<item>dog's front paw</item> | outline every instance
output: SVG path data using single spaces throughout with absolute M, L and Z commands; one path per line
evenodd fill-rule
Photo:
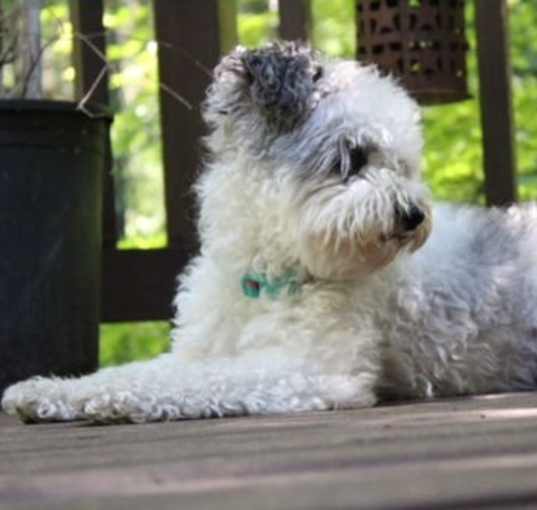
M 9 386 L 3 396 L 1 404 L 3 410 L 11 415 L 18 415 L 23 422 L 28 423 L 59 421 L 69 421 L 79 418 L 79 413 L 74 405 L 69 402 L 65 393 L 62 389 L 62 383 L 67 381 L 38 377 Z
M 85 418 L 98 423 L 141 423 L 161 421 L 176 420 L 182 418 L 179 406 L 170 400 L 159 399 L 145 395 L 138 395 L 131 391 L 112 391 L 92 398 L 85 403 L 83 410 L 83 414 Z

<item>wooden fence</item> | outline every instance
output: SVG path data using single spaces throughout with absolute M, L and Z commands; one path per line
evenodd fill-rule
M 203 69 L 212 69 L 222 55 L 234 45 L 237 39 L 235 2 L 231 0 L 153 0 L 156 38 L 159 42 L 158 59 L 160 81 L 173 90 L 181 90 L 194 106 L 192 110 L 186 108 L 161 89 L 160 98 L 168 245 L 165 249 L 143 250 L 117 250 L 114 208 L 114 187 L 111 173 L 106 176 L 103 225 L 103 321 L 167 320 L 172 316 L 171 302 L 177 273 L 182 269 L 196 248 L 193 224 L 193 199 L 190 188 L 199 164 L 199 139 L 204 131 L 198 107 L 211 78 Z M 514 152 L 507 23 L 506 0 L 475 0 L 479 58 L 480 94 L 483 124 L 486 196 L 489 205 L 504 205 L 516 200 Z M 89 38 L 102 52 L 106 52 L 103 22 L 103 0 L 70 0 L 71 16 L 75 31 Z M 308 40 L 311 29 L 311 6 L 309 0 L 279 0 L 280 36 L 284 39 Z M 103 62 L 93 50 L 78 39 L 74 51 L 77 97 L 83 98 L 102 71 Z M 108 84 L 105 78 L 93 93 L 93 102 L 108 104 Z

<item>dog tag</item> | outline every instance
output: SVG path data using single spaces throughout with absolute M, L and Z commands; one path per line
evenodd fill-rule
M 241 281 L 241 285 L 244 295 L 250 298 L 255 299 L 259 298 L 261 289 L 261 284 L 257 281 L 250 275 L 245 275 Z

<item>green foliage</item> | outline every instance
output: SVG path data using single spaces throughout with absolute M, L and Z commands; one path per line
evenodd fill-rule
M 119 364 L 133 360 L 149 359 L 169 349 L 170 324 L 166 322 L 140 322 L 136 323 L 102 324 L 100 331 L 100 350 L 99 357 L 101 366 L 109 366 Z
M 511 54 L 513 67 L 514 113 L 516 128 L 516 138 L 518 162 L 518 187 L 520 198 L 524 200 L 537 200 L 537 118 L 535 114 L 537 101 L 537 3 L 520 0 L 511 0 Z
M 354 2 L 350 0 L 312 0 L 313 36 L 313 41 L 314 45 L 328 55 L 339 57 L 351 58 L 355 55 L 356 41 L 355 15 Z
M 157 44 L 154 40 L 151 10 L 146 3 L 138 0 L 107 0 L 104 21 L 107 32 L 107 58 L 113 71 L 110 77 L 111 99 L 116 113 L 112 131 L 112 142 L 115 159 L 115 183 L 121 198 L 116 204 L 119 218 L 123 220 L 123 234 L 132 247 L 137 239 L 157 239 L 164 231 L 164 199 L 161 153 L 162 149 L 161 143 L 158 101 L 157 57 Z
M 428 108 L 424 111 L 426 149 L 425 154 L 425 176 L 436 198 L 450 201 L 484 203 L 482 141 L 478 100 L 479 96 L 473 2 L 467 2 L 467 35 L 471 49 L 468 56 L 468 78 L 472 99 L 453 105 Z M 521 200 L 537 199 L 537 117 L 533 114 L 537 103 L 537 11 L 536 3 L 510 0 L 511 53 L 513 68 L 513 103 L 516 127 L 515 139 L 517 148 L 519 193 Z
M 238 35 L 240 43 L 248 47 L 254 47 L 267 42 L 277 37 L 277 30 L 278 18 L 277 13 L 267 9 L 268 5 L 266 1 L 254 0 L 238 0 Z

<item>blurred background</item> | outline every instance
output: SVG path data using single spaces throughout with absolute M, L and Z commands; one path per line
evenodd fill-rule
M 112 132 L 115 186 L 118 192 L 115 204 L 120 233 L 120 248 L 154 248 L 166 245 L 157 76 L 157 42 L 154 37 L 151 3 L 146 0 L 107 0 L 104 21 L 107 32 L 107 59 L 111 66 L 110 87 L 113 109 L 116 114 Z M 468 55 L 468 76 L 471 98 L 454 104 L 424 108 L 426 146 L 424 160 L 425 177 L 436 199 L 463 203 L 484 204 L 482 145 L 479 114 L 477 68 L 473 2 L 467 2 L 466 33 L 470 48 Z M 518 171 L 518 191 L 520 200 L 537 199 L 537 1 L 509 0 L 513 81 L 513 104 L 515 116 Z M 46 47 L 43 53 L 43 82 L 45 98 L 72 99 L 75 73 L 70 60 L 73 38 L 66 0 L 49 0 L 44 2 L 41 14 L 43 37 Z M 169 324 L 165 322 L 139 322 L 101 325 L 100 362 L 102 366 L 151 357 L 169 348 Z M 313 45 L 331 56 L 355 58 L 354 2 L 350 0 L 313 0 Z M 248 46 L 255 46 L 277 37 L 277 0 L 236 0 L 238 7 L 239 43 Z M 15 84 L 15 73 L 6 65 L 3 79 L 6 90 Z M 16 3 L 12 0 L 2 0 L 6 5 Z

